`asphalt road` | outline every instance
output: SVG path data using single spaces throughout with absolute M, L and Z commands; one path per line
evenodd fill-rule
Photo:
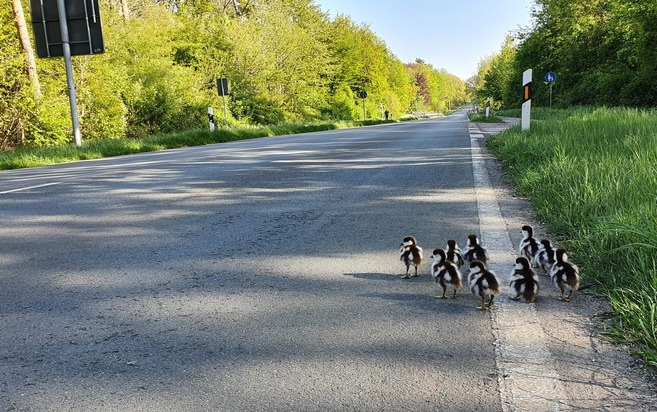
M 432 120 L 245 141 L 0 173 L 0 409 L 22 411 L 343 411 L 501 411 L 495 339 L 490 315 L 475 310 L 478 300 L 463 288 L 454 300 L 435 299 L 439 289 L 429 275 L 428 256 L 452 237 L 463 247 L 468 234 L 480 231 L 467 118 L 463 114 Z M 402 237 L 413 234 L 426 252 L 420 278 L 402 280 L 398 251 Z

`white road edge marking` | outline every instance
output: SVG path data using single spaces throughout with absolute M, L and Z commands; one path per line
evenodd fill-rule
M 23 191 L 44 187 L 56 185 L 63 183 L 61 182 L 50 182 L 52 183 L 48 183 L 44 184 L 18 188 L 4 191 L 0 191 L 0 195 L 5 194 Z
M 471 134 L 471 143 L 474 179 L 480 221 L 481 243 L 489 252 L 490 269 L 495 272 L 502 285 L 503 295 L 496 299 L 491 314 L 495 339 L 499 389 L 503 411 L 564 411 L 569 410 L 567 397 L 558 374 L 553 366 L 554 361 L 545 343 L 546 337 L 538 318 L 535 305 L 511 301 L 507 293 L 511 272 L 518 254 L 513 246 L 488 176 L 482 152 L 477 134 Z

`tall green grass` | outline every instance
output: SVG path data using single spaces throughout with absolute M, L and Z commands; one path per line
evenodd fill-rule
M 517 184 L 519 191 L 534 203 L 537 216 L 558 239 L 581 268 L 584 281 L 596 284 L 610 299 L 614 312 L 615 328 L 610 335 L 616 340 L 635 344 L 636 352 L 650 365 L 657 366 L 657 112 L 628 109 L 585 109 L 547 111 L 540 113 L 541 121 L 531 123 L 531 132 L 521 132 L 517 126 L 489 140 L 488 146 L 504 164 L 512 180 Z

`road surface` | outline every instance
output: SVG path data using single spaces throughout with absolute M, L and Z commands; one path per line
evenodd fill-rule
M 532 217 L 527 205 L 503 191 L 501 174 L 483 148 L 484 131 L 471 128 L 463 112 L 448 117 L 423 121 L 227 143 L 0 173 L 0 409 L 40 411 L 437 411 L 601 409 L 646 410 L 654 399 L 621 352 L 591 337 L 591 318 L 607 309 L 600 302 L 580 294 L 570 306 L 555 302 L 557 294 L 545 281 L 544 298 L 535 305 L 512 305 L 503 297 L 491 315 L 474 309 L 480 301 L 463 288 L 452 301 L 435 298 L 439 291 L 428 272 L 431 250 L 455 238 L 462 247 L 468 234 L 477 233 L 500 249 L 499 266 L 519 239 L 521 225 Z M 398 252 L 402 237 L 413 234 L 426 253 L 419 277 L 403 281 Z M 517 334 L 505 321 L 519 313 L 527 316 L 541 342 L 517 349 Z M 532 367 L 524 364 L 537 352 L 542 359 L 540 377 L 549 388 L 533 392 Z M 497 206 L 494 227 L 485 227 L 489 205 Z M 519 356 L 524 369 L 517 369 L 513 356 Z

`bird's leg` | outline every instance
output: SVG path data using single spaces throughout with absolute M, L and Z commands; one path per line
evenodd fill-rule
M 490 299 L 488 305 L 489 309 L 492 306 L 494 298 L 494 295 L 490 295 Z
M 570 290 L 568 296 L 564 298 L 564 301 L 569 302 L 571 301 L 572 290 Z
M 485 299 L 484 295 L 482 295 L 481 307 L 477 307 L 477 309 L 484 311 L 486 310 L 485 307 L 485 303 L 484 299 Z
M 454 287 L 454 289 L 452 299 L 455 299 L 457 291 L 456 287 Z
M 406 268 L 406 272 L 404 276 L 402 276 L 402 279 L 408 279 L 409 277 L 408 273 L 409 271 L 409 267 L 407 264 Z
M 417 270 L 417 266 L 414 267 L 415 271 L 413 277 L 417 277 L 418 275 Z
M 564 290 L 563 286 L 560 285 L 559 287 L 560 287 L 561 294 L 559 299 L 563 301 L 566 301 L 566 298 L 564 296 Z

